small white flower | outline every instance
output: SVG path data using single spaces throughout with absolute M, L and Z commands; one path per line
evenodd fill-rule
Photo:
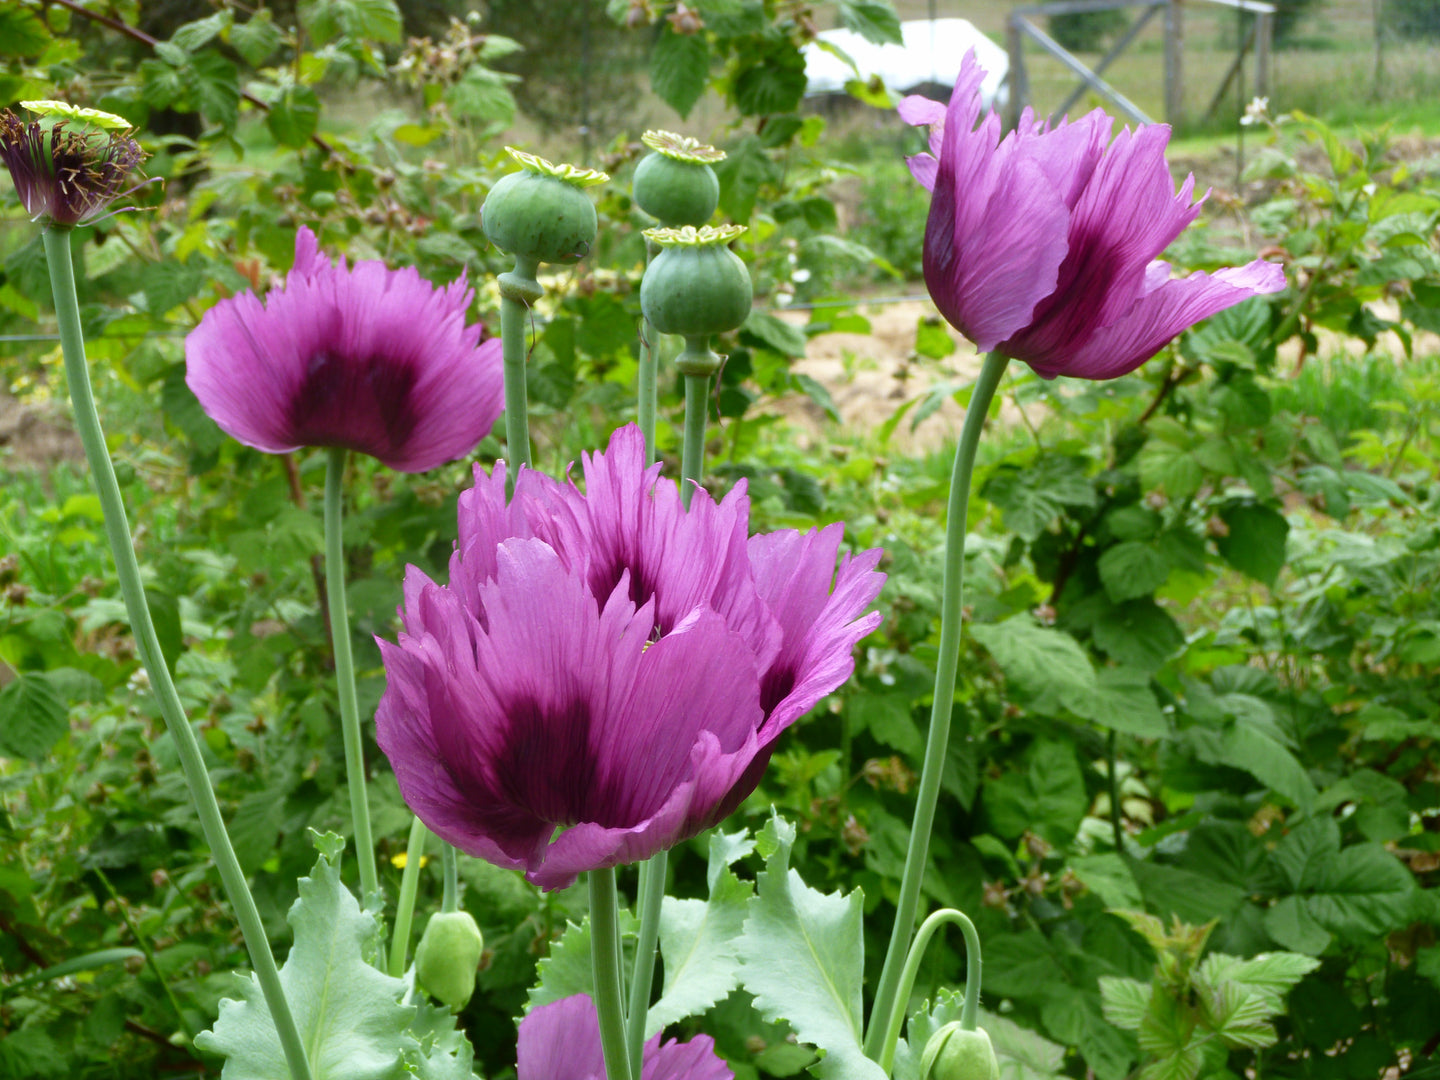
M 1248 126 L 1266 122 L 1268 115 L 1268 96 L 1255 96 L 1247 106 L 1244 115 L 1239 122 L 1243 125 Z

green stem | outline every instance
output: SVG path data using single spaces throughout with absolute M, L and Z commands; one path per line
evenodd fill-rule
M 142 935 L 132 919 L 126 901 L 121 897 L 108 877 L 100 867 L 96 866 L 94 871 L 104 886 L 131 935 L 144 954 L 147 966 L 160 985 L 169 1003 L 176 1014 L 180 1026 L 185 1035 L 187 1045 L 193 1044 L 195 1033 L 174 995 L 172 988 L 159 969 L 153 949 L 148 939 Z
M 458 911 L 458 864 L 456 848 L 442 840 L 441 851 L 443 874 L 442 912 L 448 914 Z
M 1108 733 L 1106 749 L 1107 775 L 1113 837 L 1117 855 L 1124 855 L 1124 850 L 1118 780 L 1116 769 L 1116 754 L 1117 734 L 1113 728 Z
M 899 981 L 898 1008 L 893 1010 L 885 1035 L 885 1041 L 878 1063 L 887 1074 L 891 1072 L 906 1005 L 912 991 L 924 953 L 935 932 L 946 922 L 958 924 L 965 939 L 967 967 L 965 996 L 960 1019 L 962 1030 L 975 1031 L 977 1024 L 981 966 L 981 952 L 978 934 L 970 919 L 957 909 L 943 909 L 934 913 L 923 922 L 916 934 Z
M 402 875 L 389 961 L 389 974 L 398 979 L 404 975 L 412 926 L 420 870 L 429 833 L 424 823 L 417 816 L 412 822 L 407 842 L 405 866 Z
M 344 566 L 342 518 L 342 490 L 347 452 L 343 447 L 328 448 L 324 509 L 326 588 L 340 711 L 348 790 L 361 886 L 362 904 L 379 889 L 368 806 L 361 732 L 348 618 Z
M 593 976 L 595 991 L 594 999 L 598 1016 L 607 1080 L 631 1080 L 632 1076 L 626 1045 L 626 1033 L 622 1002 L 620 941 L 617 929 L 618 907 L 614 868 L 588 871 Z
M 688 510 L 695 486 L 703 480 L 705 435 L 710 377 L 686 374 L 685 379 L 685 389 L 686 397 L 682 460 L 681 496 L 684 507 Z
M 640 326 L 640 347 L 638 376 L 637 421 L 645 440 L 645 458 L 647 466 L 655 462 L 655 436 L 657 401 L 658 363 L 658 338 L 652 345 L 651 338 L 656 332 L 647 320 L 642 319 Z
M 75 420 L 103 511 L 106 533 L 116 564 L 118 580 L 138 650 L 177 753 L 186 782 L 228 898 L 235 911 L 254 971 L 276 1027 L 292 1080 L 310 1080 L 311 1073 L 304 1046 L 283 991 L 263 923 L 227 833 L 196 737 L 184 712 L 162 652 L 147 603 L 124 506 L 94 402 L 85 354 L 67 230 L 44 229 L 42 236 L 48 262 L 69 389 L 75 411 Z
M 514 271 L 500 275 L 501 307 L 501 325 L 506 431 L 507 493 L 512 492 L 521 467 L 531 465 L 526 374 L 527 353 L 526 324 L 529 308 L 542 293 L 535 276 L 539 262 L 516 256 Z
M 660 918 L 665 892 L 668 852 L 662 850 L 640 866 L 637 902 L 640 925 L 628 1006 L 628 1055 L 632 1062 L 642 1061 L 647 1016 L 653 984 Z
M 944 763 L 946 759 L 961 636 L 961 609 L 967 512 L 974 461 L 985 418 L 1009 359 L 1000 353 L 988 353 L 970 400 L 954 462 L 947 508 L 947 522 L 939 652 L 931 717 L 916 806 L 892 934 L 872 1010 L 865 1046 L 866 1056 L 877 1060 L 894 1011 L 900 974 L 914 924 Z

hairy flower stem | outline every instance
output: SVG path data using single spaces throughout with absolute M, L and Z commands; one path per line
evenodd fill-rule
M 302 1041 L 284 993 L 262 921 L 224 825 L 198 742 L 188 721 L 163 656 L 148 607 L 121 494 L 95 406 L 85 356 L 68 230 L 46 228 L 41 231 L 49 268 L 67 377 L 77 425 L 103 513 L 106 533 L 116 564 L 117 576 L 137 648 L 179 757 L 181 768 L 230 903 L 234 909 L 257 978 L 276 1027 L 292 1080 L 311 1080 L 312 1075 Z
M 653 464 L 656 456 L 655 445 L 656 412 L 657 406 L 658 359 L 660 338 L 652 325 L 642 316 L 640 324 L 640 343 L 637 400 L 637 423 L 645 439 L 645 462 L 647 466 Z M 651 261 L 653 244 L 647 240 L 646 269 Z
M 981 950 L 977 931 L 968 917 L 956 909 L 941 909 L 928 917 L 921 925 L 916 934 L 899 981 L 898 1000 L 902 1006 L 893 1010 L 886 1032 L 879 1063 L 887 1074 L 892 1072 L 897 1043 L 904 1017 L 903 1003 L 908 1001 L 924 954 L 934 933 L 947 921 L 959 925 L 965 940 L 967 965 L 965 995 L 960 1022 L 963 1030 L 975 1031 L 977 1023 L 981 968 Z
M 598 1016 L 607 1080 L 633 1080 L 627 1048 L 621 985 L 621 962 L 615 872 L 613 868 L 588 871 L 593 976 L 595 991 L 594 998 Z
M 512 493 L 520 468 L 531 465 L 526 374 L 526 322 L 530 306 L 543 294 L 536 278 L 538 261 L 516 255 L 514 271 L 499 275 L 501 298 L 501 326 L 506 433 L 507 494 Z
M 681 496 L 684 507 L 688 510 L 695 486 L 701 485 L 704 469 L 705 430 L 708 406 L 709 377 L 686 374 L 685 379 L 686 400 L 682 458 Z
M 447 842 L 442 840 L 441 849 L 443 880 L 442 913 L 449 914 L 458 911 L 458 859 L 456 849 Z
M 639 1062 L 643 1054 L 646 1023 L 653 983 L 660 917 L 665 892 L 668 858 L 668 852 L 662 850 L 640 866 L 636 901 L 640 924 L 633 974 L 629 990 L 627 1021 L 628 1054 L 631 1061 Z
M 343 447 L 328 448 L 324 509 L 327 596 L 340 711 L 348 790 L 361 886 L 362 905 L 379 890 L 366 789 L 365 771 L 345 587 L 342 518 L 342 490 L 347 452 Z
M 904 1001 L 897 1002 L 897 990 L 918 907 L 921 880 L 928 860 L 928 848 L 943 768 L 947 752 L 960 646 L 964 556 L 968 505 L 974 461 L 985 418 L 1009 358 L 996 352 L 987 354 L 968 406 L 954 463 L 947 507 L 947 522 L 939 652 L 930 724 L 923 767 L 892 934 L 874 1001 L 864 1049 L 867 1056 L 877 1061 L 896 1008 L 903 1011 Z
M 404 974 L 412 926 L 420 870 L 429 833 L 424 823 L 417 817 L 412 822 L 407 842 L 405 867 L 403 871 L 392 938 L 388 972 L 392 977 L 399 978 Z

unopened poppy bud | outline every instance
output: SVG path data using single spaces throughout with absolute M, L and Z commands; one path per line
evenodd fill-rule
M 605 173 L 564 164 L 558 165 L 510 147 L 506 150 L 524 169 L 507 175 L 494 185 L 482 206 L 482 227 L 487 237 L 498 249 L 517 258 L 516 272 L 501 276 L 502 291 L 509 277 L 528 299 L 538 298 L 541 289 L 532 276 L 537 263 L 576 263 L 590 252 L 599 228 L 595 208 L 582 189 L 609 180 Z M 533 286 L 533 296 L 525 295 Z
M 921 1062 L 920 1074 L 921 1080 L 999 1080 L 999 1065 L 988 1035 L 982 1030 L 964 1030 L 959 1021 L 942 1026 L 927 1042 Z
M 641 285 L 641 305 L 645 318 L 661 333 L 685 336 L 687 346 L 676 360 L 681 372 L 688 375 L 711 376 L 720 368 L 720 358 L 709 349 L 709 336 L 740 328 L 750 313 L 753 290 L 747 267 L 726 245 L 746 230 L 741 226 L 712 227 L 646 230 L 645 236 L 662 248 L 647 270 Z
M 441 1002 L 458 1010 L 467 1004 L 474 992 L 477 968 L 483 948 L 483 937 L 477 924 L 469 912 L 458 911 L 447 913 L 437 913 L 430 918 L 416 951 L 415 961 L 417 980 L 420 986 Z
M 664 131 L 644 132 L 642 140 L 653 152 L 643 159 L 636 168 L 633 184 L 633 194 L 636 205 L 667 227 L 700 226 L 709 221 L 718 206 L 719 183 L 711 165 L 725 159 L 725 153 L 691 138 Z

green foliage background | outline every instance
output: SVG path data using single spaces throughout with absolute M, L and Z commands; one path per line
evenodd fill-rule
M 967 633 L 926 902 L 969 911 L 985 941 L 984 1004 L 1008 1076 L 1175 1077 L 1433 1075 L 1440 1036 L 1440 717 L 1435 690 L 1440 657 L 1440 357 L 1440 182 L 1432 165 L 1404 163 L 1381 132 L 1345 139 L 1316 119 L 1298 118 L 1251 167 L 1257 200 L 1212 214 L 1166 255 L 1182 271 L 1247 261 L 1260 244 L 1288 265 L 1292 288 L 1210 319 L 1133 376 L 1106 384 L 1046 383 L 1019 369 L 983 446 L 967 547 Z M 136 27 L 138 6 L 7 3 L 0 7 L 3 99 L 64 96 L 122 113 L 135 123 L 165 184 L 135 194 L 146 208 L 74 235 L 90 355 L 165 646 L 274 941 L 286 951 L 297 880 L 316 864 L 306 828 L 345 830 L 348 820 L 326 631 L 317 594 L 323 455 L 266 456 L 236 445 L 207 419 L 183 383 L 181 338 L 211 304 L 287 270 L 298 224 L 317 229 L 327 250 L 414 266 L 437 283 L 470 273 L 477 317 L 494 320 L 496 256 L 479 233 L 478 207 L 503 166 L 497 135 L 514 121 L 513 45 L 484 23 L 410 23 L 389 0 L 313 0 L 294 9 L 204 8 L 182 25 L 149 24 L 154 46 L 90 16 Z M 698 32 L 679 32 L 667 4 L 630 32 L 616 3 L 607 30 L 645 55 L 649 90 L 684 116 L 711 92 L 727 107 L 721 213 L 752 227 L 741 247 L 761 295 L 817 302 L 803 328 L 760 309 L 728 345 L 708 487 L 748 481 L 756 530 L 845 521 L 852 546 L 885 546 L 884 626 L 859 648 L 855 678 L 794 729 L 730 829 L 750 828 L 754 841 L 698 840 L 672 860 L 672 892 L 724 925 L 787 864 L 864 916 L 865 987 L 874 984 L 896 893 L 934 666 L 947 453 L 902 454 L 895 435 L 969 393 L 947 366 L 955 345 L 933 321 L 916 326 L 914 366 L 935 380 L 865 435 L 828 427 L 823 446 L 807 447 L 766 405 L 798 393 L 834 413 L 825 388 L 791 369 L 813 335 L 869 329 L 847 288 L 916 273 L 924 217 L 893 160 L 920 144 L 873 140 L 867 157 L 838 153 L 803 102 L 798 49 L 814 28 L 805 5 L 708 0 Z M 120 1077 L 217 1072 L 219 1060 L 194 1045 L 245 962 L 127 632 L 86 477 L 66 463 L 41 473 L 0 456 L 0 672 L 0 1077 Z M 555 472 L 631 416 L 643 224 L 625 194 L 636 131 L 596 152 L 617 179 L 601 191 L 602 246 L 537 313 L 531 377 L 538 464 Z M 442 577 L 471 460 L 411 478 L 356 461 L 348 481 L 346 549 L 363 711 L 383 689 L 374 634 L 391 635 L 406 562 Z M 513 1067 L 515 1015 L 571 985 L 585 902 L 576 892 L 542 895 L 513 875 L 464 858 L 465 904 L 486 932 L 479 993 L 459 1019 L 488 1077 Z M 812 1064 L 807 1022 L 721 982 L 677 985 L 665 1015 L 673 1033 L 710 1030 L 740 1077 L 793 1076 Z M 12 205 L 0 230 L 0 335 L 30 335 L 48 326 L 48 282 L 35 233 Z M 53 345 L 17 342 L 0 365 L 12 391 L 40 410 L 65 396 Z M 910 1040 L 943 1024 L 964 963 L 958 941 L 934 951 L 922 970 Z M 382 757 L 369 744 L 376 829 L 390 895 L 409 818 Z M 1244 995 L 1270 964 L 1289 965 L 1247 1019 L 1205 1005 L 1205 994 Z M 894 32 L 886 4 L 845 0 L 829 14 L 880 39 Z M 835 182 L 862 186 L 860 226 L 837 236 Z M 424 872 L 421 907 L 437 905 L 438 873 Z M 661 452 L 678 457 L 676 427 L 661 420 Z M 492 436 L 472 459 L 488 468 L 502 448 Z M 825 916 L 831 898 L 789 900 Z

